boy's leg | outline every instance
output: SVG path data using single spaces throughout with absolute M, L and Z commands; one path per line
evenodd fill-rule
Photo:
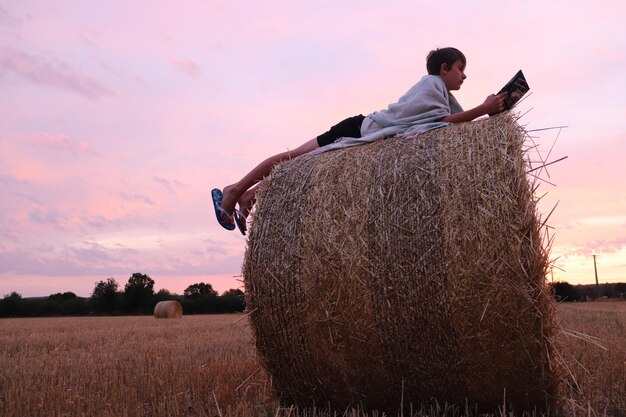
M 268 175 L 273 167 L 280 162 L 305 154 L 319 147 L 316 137 L 306 142 L 294 150 L 281 153 L 270 157 L 263 161 L 236 183 L 224 187 L 223 192 L 222 207 L 227 213 L 232 213 L 237 203 L 242 197 L 245 192 Z M 223 220 L 229 223 L 229 219 L 222 213 Z
M 258 189 L 260 183 L 258 183 L 252 187 L 242 194 L 237 203 L 239 207 L 240 212 L 247 218 L 254 205 L 256 201 L 256 193 Z

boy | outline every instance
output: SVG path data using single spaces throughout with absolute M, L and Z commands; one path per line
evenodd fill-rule
M 415 128 L 420 133 L 449 124 L 470 121 L 480 116 L 501 112 L 504 108 L 504 100 L 506 93 L 491 95 L 480 105 L 464 112 L 450 91 L 459 90 L 466 77 L 464 73 L 466 59 L 462 52 L 455 48 L 448 47 L 431 51 L 427 57 L 427 74 L 395 103 L 390 105 L 387 109 L 372 113 L 366 117 L 360 115 L 348 118 L 334 126 L 327 132 L 306 142 L 296 149 L 275 155 L 262 162 L 236 183 L 224 187 L 223 192 L 218 189 L 212 189 L 212 199 L 218 222 L 228 230 L 234 230 L 236 224 L 244 236 L 246 229 L 246 218 L 254 203 L 254 198 L 258 183 L 269 174 L 274 165 L 309 152 L 322 152 L 333 149 L 367 143 Z M 234 208 L 238 203 L 239 209 Z

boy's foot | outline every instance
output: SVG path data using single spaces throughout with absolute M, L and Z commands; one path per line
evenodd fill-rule
M 213 205 L 218 223 L 223 227 L 228 230 L 234 230 L 235 226 L 234 219 L 234 214 L 232 210 L 230 211 L 231 215 L 223 206 L 223 196 L 222 192 L 218 189 L 213 189 L 211 192 L 212 197 Z
M 237 201 L 237 196 L 235 191 L 232 185 L 229 185 L 223 188 L 221 206 L 226 212 L 226 213 L 222 215 L 222 220 L 228 223 L 233 223 L 233 219 L 228 217 L 228 215 L 232 216 L 234 212 Z
M 246 236 L 247 227 L 247 223 L 246 218 L 241 211 L 235 209 L 234 216 L 235 222 L 238 228 L 242 235 Z
M 239 209 L 240 213 L 246 218 L 247 218 L 255 202 L 255 189 L 249 189 L 240 197 L 238 201 Z

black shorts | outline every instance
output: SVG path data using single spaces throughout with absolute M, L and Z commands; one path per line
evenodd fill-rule
M 333 126 L 326 132 L 317 137 L 318 146 L 322 147 L 331 143 L 342 137 L 346 137 L 361 138 L 361 126 L 365 116 L 361 115 L 350 117 Z

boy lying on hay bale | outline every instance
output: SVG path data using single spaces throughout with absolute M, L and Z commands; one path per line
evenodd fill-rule
M 504 108 L 506 93 L 488 96 L 484 103 L 470 110 L 464 111 L 451 93 L 452 90 L 459 90 L 466 77 L 465 73 L 466 59 L 463 53 L 455 48 L 448 47 L 431 51 L 427 58 L 427 74 L 394 104 L 389 105 L 387 109 L 372 113 L 365 117 L 361 115 L 348 118 L 339 123 L 323 134 L 306 142 L 296 149 L 275 155 L 263 161 L 236 183 L 224 187 L 223 192 L 217 188 L 212 190 L 213 204 L 219 224 L 228 230 L 234 230 L 236 225 L 245 236 L 247 217 L 255 201 L 256 185 L 269 174 L 274 166 L 283 161 L 314 151 L 324 151 L 357 145 L 374 141 L 410 130 L 420 133 L 452 123 L 457 123 L 470 121 L 480 116 L 501 112 Z
M 226 229 L 245 228 L 245 217 L 254 199 L 258 199 L 243 266 L 248 308 L 260 361 L 271 376 L 274 389 L 282 404 L 340 409 L 348 407 L 396 411 L 403 404 L 420 405 L 434 400 L 495 413 L 504 403 L 517 410 L 546 410 L 553 406 L 559 383 L 553 345 L 554 323 L 553 304 L 544 284 L 549 259 L 542 242 L 533 185 L 528 182 L 523 130 L 508 113 L 470 123 L 457 123 L 502 110 L 504 96 L 491 96 L 481 105 L 464 113 L 449 91 L 459 89 L 464 79 L 465 57 L 453 47 L 430 52 L 427 62 L 429 74 L 390 108 L 365 117 L 349 118 L 294 151 L 269 158 L 234 185 L 212 192 L 217 219 Z M 277 164 L 285 159 L 260 186 L 253 186 Z

